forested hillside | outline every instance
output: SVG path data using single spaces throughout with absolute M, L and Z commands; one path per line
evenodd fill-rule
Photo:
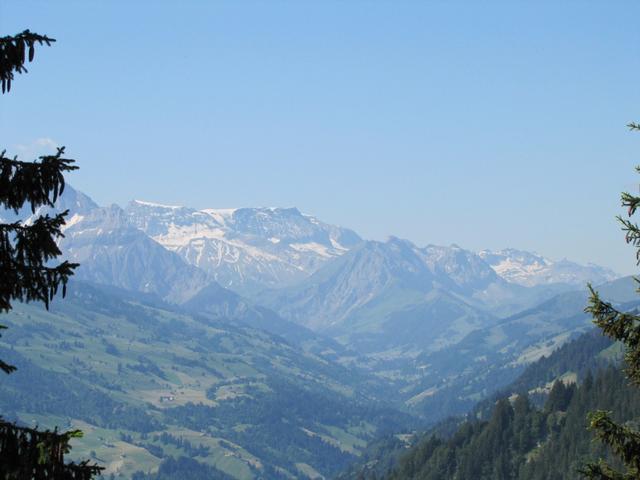
M 587 430 L 587 413 L 596 409 L 613 410 L 622 419 L 640 418 L 640 398 L 629 386 L 618 365 L 621 359 L 621 347 L 594 329 L 529 366 L 513 383 L 488 399 L 479 403 L 469 415 L 444 421 L 424 434 L 396 435 L 370 445 L 358 467 L 354 467 L 340 478 L 437 479 L 556 479 L 578 478 L 577 469 L 588 459 L 608 454 Z
M 586 429 L 588 411 L 599 410 L 614 411 L 616 421 L 624 421 L 640 418 L 640 399 L 619 369 L 611 367 L 598 372 L 595 376 L 588 375 L 579 387 L 556 381 L 542 409 L 535 408 L 526 395 L 499 399 L 488 421 L 473 420 L 463 423 L 452 437 L 445 439 L 432 435 L 424 439 L 400 460 L 398 466 L 386 479 L 421 479 L 438 480 L 455 478 L 462 480 L 496 479 L 547 480 L 580 478 L 579 470 L 590 459 L 602 457 L 613 463 L 614 458 Z

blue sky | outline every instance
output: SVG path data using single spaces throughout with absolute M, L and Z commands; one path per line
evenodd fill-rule
M 456 243 L 470 249 L 517 247 L 559 258 L 598 262 L 628 274 L 635 270 L 633 252 L 624 242 L 615 222 L 621 190 L 638 190 L 634 165 L 640 162 L 640 135 L 627 132 L 626 123 L 640 120 L 640 2 L 576 1 L 523 2 L 283 1 L 263 2 L 73 1 L 41 2 L 0 0 L 0 36 L 28 29 L 56 37 L 55 47 L 38 49 L 28 74 L 16 79 L 11 93 L 0 98 L 0 141 L 7 152 L 31 156 L 53 144 L 63 144 L 81 167 L 69 180 L 100 203 L 124 203 L 133 198 L 198 207 L 295 206 L 326 221 L 352 227 L 367 238 L 382 239 L 391 234 L 413 240 L 420 245 Z

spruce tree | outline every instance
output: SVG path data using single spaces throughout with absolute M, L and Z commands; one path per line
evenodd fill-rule
M 34 162 L 24 162 L 0 152 L 0 208 L 6 212 L 31 214 L 29 218 L 9 223 L 0 223 L 0 312 L 7 312 L 12 309 L 11 301 L 42 301 L 48 310 L 49 304 L 60 288 L 64 297 L 68 280 L 78 265 L 65 261 L 55 265 L 50 264 L 61 254 L 56 241 L 61 237 L 67 211 L 53 216 L 36 214 L 39 208 L 45 206 L 52 207 L 64 190 L 64 174 L 77 168 L 73 160 L 64 157 L 64 148 L 59 148 L 54 155 L 42 156 Z M 69 440 L 82 434 L 77 430 L 64 433 L 25 428 L 0 419 L 0 479 L 65 480 L 90 479 L 103 469 L 85 461 L 78 464 L 64 462 L 64 456 L 70 449 Z M 18 35 L 0 37 L 0 83 L 3 94 L 10 91 L 15 73 L 26 73 L 25 62 L 34 60 L 35 44 L 49 45 L 56 40 L 26 30 Z M 0 369 L 9 374 L 16 369 L 0 359 Z
M 640 478 L 640 431 L 628 425 L 617 423 L 612 419 L 612 412 L 596 411 L 589 414 L 589 425 L 599 440 L 610 447 L 622 464 L 622 471 L 601 460 L 587 464 L 581 472 L 586 478 L 597 479 L 628 480 Z M 589 285 L 591 295 L 585 311 L 593 315 L 594 321 L 602 330 L 604 334 L 624 344 L 625 350 L 626 375 L 634 386 L 640 386 L 640 315 L 630 312 L 624 312 L 617 309 L 610 303 L 602 300 L 597 292 Z M 636 247 L 636 260 L 640 265 L 640 227 L 629 219 L 619 216 L 626 242 Z M 640 205 L 640 197 L 624 192 L 621 197 L 622 205 L 627 208 L 627 217 L 632 217 Z M 634 131 L 640 131 L 640 124 L 632 123 L 628 127 Z M 640 174 L 640 165 L 636 169 Z

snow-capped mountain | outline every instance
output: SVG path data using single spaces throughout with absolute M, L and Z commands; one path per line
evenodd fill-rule
M 456 288 L 467 294 L 471 294 L 485 289 L 491 284 L 498 282 L 498 275 L 476 254 L 454 244 L 450 246 L 440 246 L 430 245 L 421 249 L 416 249 L 430 270 L 439 278 L 445 278 L 454 284 Z
M 498 316 L 509 314 L 570 288 L 581 287 L 587 280 L 597 284 L 616 278 L 615 272 L 595 265 L 583 266 L 566 260 L 554 262 L 537 254 L 511 249 L 494 252 L 485 250 L 477 254 L 454 245 L 419 247 L 408 241 L 392 237 L 386 242 L 364 241 L 352 230 L 327 224 L 294 208 L 195 209 L 133 200 L 124 210 L 117 206 L 100 207 L 87 196 L 68 186 L 54 211 L 70 210 L 61 245 L 68 257 L 82 264 L 77 276 L 93 281 L 156 294 L 167 300 L 179 303 L 185 302 L 214 281 L 241 294 L 256 298 L 276 308 L 288 318 L 318 329 L 351 321 L 354 312 L 376 307 L 375 314 L 366 318 L 379 318 L 378 314 L 391 315 L 393 308 L 412 308 L 424 296 L 435 290 L 463 299 L 468 305 Z
M 196 210 L 191 208 L 161 205 L 142 201 L 132 201 L 126 208 L 127 215 L 132 225 L 144 232 L 166 248 L 178 254 L 190 264 L 200 268 L 225 287 L 242 292 L 248 292 L 267 287 L 279 287 L 292 284 L 309 276 L 328 261 L 341 255 L 360 242 L 360 237 L 353 231 L 323 223 L 314 217 L 303 214 L 295 208 L 253 208 Z
M 97 283 L 111 285 L 129 290 L 156 294 L 171 302 L 180 303 L 189 299 L 210 282 L 205 273 L 183 261 L 177 254 L 169 251 L 129 223 L 128 218 L 120 207 L 113 205 L 109 207 L 97 207 L 83 214 L 72 211 L 65 229 L 65 236 L 60 245 L 66 257 L 81 264 L 75 277 Z
M 583 286 L 588 282 L 598 284 L 613 280 L 621 276 L 609 269 L 593 264 L 582 265 L 565 259 L 558 261 L 554 261 L 535 253 L 513 249 L 505 249 L 497 251 L 482 250 L 478 255 L 490 265 L 497 274 L 509 282 L 529 287 L 542 285 L 557 284 L 565 284 L 575 286 Z

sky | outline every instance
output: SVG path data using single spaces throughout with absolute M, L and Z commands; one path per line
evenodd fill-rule
M 0 97 L 0 148 L 29 160 L 62 144 L 81 169 L 69 176 L 70 183 L 104 205 L 137 199 L 202 208 L 257 206 L 294 206 L 325 221 L 353 228 L 365 238 L 381 240 L 392 234 L 422 245 L 454 243 L 473 250 L 512 247 L 536 251 L 555 259 L 567 258 L 609 266 L 621 273 L 636 273 L 634 254 L 616 224 L 621 190 L 637 192 L 640 179 L 633 167 L 640 162 L 640 134 L 628 132 L 627 123 L 640 120 L 640 1 L 303 1 L 61 1 L 0 0 L 0 36 L 30 30 L 56 38 L 54 46 L 38 48 L 28 73 L 15 79 L 11 92 Z

